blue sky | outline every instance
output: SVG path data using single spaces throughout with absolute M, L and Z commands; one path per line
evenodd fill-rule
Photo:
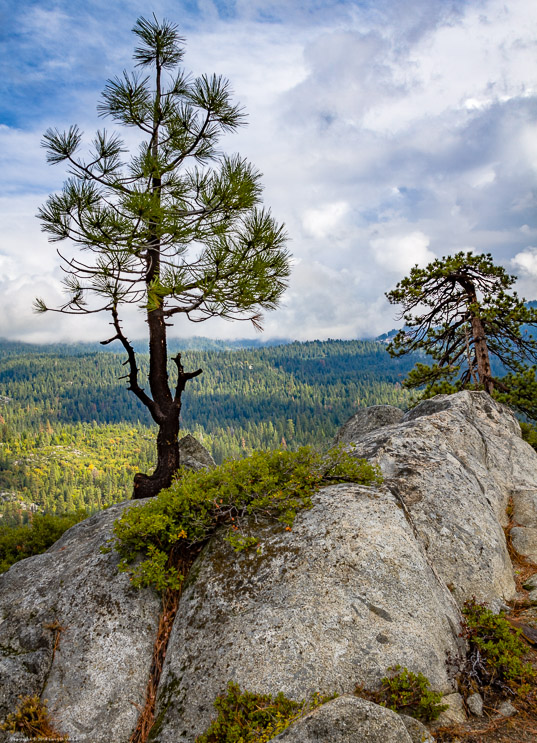
M 101 124 L 95 109 L 106 80 L 132 67 L 132 27 L 137 17 L 154 13 L 177 23 L 186 39 L 185 67 L 196 74 L 217 72 L 229 78 L 236 98 L 247 110 L 249 125 L 224 141 L 226 150 L 246 156 L 264 173 L 265 201 L 279 221 L 286 222 L 294 264 L 291 284 L 280 309 L 266 316 L 265 336 L 305 339 L 367 337 L 394 327 L 394 310 L 383 296 L 413 266 L 464 248 L 488 253 L 519 278 L 519 292 L 529 299 L 537 299 L 537 3 L 533 0 L 421 0 L 361 2 L 346 0 L 163 0 L 156 2 L 5 0 L 0 3 L 1 32 L 0 85 L 0 287 L 0 336 L 33 341 L 106 337 L 108 317 L 72 318 L 31 314 L 31 303 L 36 293 L 57 302 L 61 275 L 54 247 L 48 244 L 34 215 L 49 193 L 60 188 L 66 172 L 46 165 L 40 139 L 49 125 L 63 129 L 75 122 L 90 136 Z M 229 338 L 255 334 L 243 324 L 214 321 L 189 327 L 185 320 L 173 333 Z M 126 317 L 131 338 L 145 333 L 140 312 Z

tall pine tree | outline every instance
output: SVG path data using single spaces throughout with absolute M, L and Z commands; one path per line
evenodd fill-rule
M 50 164 L 67 163 L 69 176 L 60 193 L 51 195 L 38 214 L 51 241 L 69 240 L 88 256 L 61 256 L 65 272 L 66 302 L 54 311 L 78 315 L 104 311 L 110 314 L 115 334 L 103 343 L 119 340 L 127 355 L 128 387 L 148 409 L 158 427 L 156 471 L 151 475 L 135 475 L 134 497 L 153 496 L 170 483 L 179 466 L 178 436 L 182 393 L 188 380 L 201 373 L 201 369 L 185 372 L 178 353 L 174 358 L 176 383 L 171 385 L 168 372 L 167 327 L 178 314 L 198 323 L 212 317 L 249 320 L 259 328 L 263 310 L 274 310 L 287 284 L 289 261 L 284 230 L 261 205 L 260 173 L 240 156 L 223 156 L 216 147 L 222 134 L 236 130 L 245 120 L 241 109 L 232 103 L 229 83 L 220 76 L 191 78 L 180 68 L 184 44 L 174 23 L 140 18 L 132 29 L 139 42 L 133 54 L 139 70 L 108 81 L 98 108 L 100 114 L 123 126 L 137 130 L 140 136 L 139 149 L 130 155 L 120 135 L 98 130 L 87 158 L 81 155 L 83 133 L 74 125 L 66 132 L 48 130 L 43 138 Z M 131 303 L 143 308 L 147 321 L 150 361 L 148 378 L 149 390 L 144 389 L 134 350 L 121 323 L 121 309 Z M 35 301 L 37 312 L 51 309 L 40 299 Z

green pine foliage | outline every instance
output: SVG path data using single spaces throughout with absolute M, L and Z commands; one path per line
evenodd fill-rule
M 494 391 L 493 396 L 500 401 L 510 406 L 523 415 L 535 421 L 537 420 L 537 386 L 536 367 L 532 366 L 515 373 L 511 372 L 502 377 L 501 381 L 506 387 L 505 391 Z
M 96 110 L 119 129 L 97 131 L 90 143 L 76 124 L 64 132 L 49 127 L 42 140 L 50 165 L 64 165 L 68 176 L 61 190 L 51 195 L 37 213 L 51 242 L 66 241 L 79 251 L 66 257 L 60 250 L 65 301 L 54 308 L 38 297 L 33 306 L 38 313 L 52 311 L 74 315 L 107 312 L 113 331 L 103 345 L 119 342 L 123 349 L 128 390 L 139 400 L 159 428 L 156 445 L 157 466 L 152 474 L 136 473 L 134 498 L 152 497 L 170 484 L 180 464 L 178 438 L 182 396 L 186 383 L 202 373 L 202 369 L 185 370 L 180 355 L 168 357 L 167 338 L 175 320 L 201 322 L 216 317 L 232 320 L 247 320 L 260 331 L 264 312 L 276 309 L 288 284 L 290 260 L 285 229 L 262 204 L 261 174 L 244 157 L 223 154 L 220 140 L 246 123 L 242 107 L 233 101 L 229 81 L 217 74 L 194 77 L 181 67 L 185 44 L 175 23 L 139 17 L 132 30 L 137 40 L 133 55 L 136 70 L 108 79 Z M 136 352 L 124 331 L 123 312 L 130 304 L 145 310 L 150 358 L 148 385 L 142 382 Z M 176 382 L 170 387 L 170 367 L 175 367 Z M 128 143 L 125 128 L 137 131 Z
M 522 435 L 523 439 L 528 443 L 537 451 L 537 427 L 525 421 L 521 421 L 520 423 Z
M 462 680 L 474 691 L 486 689 L 513 690 L 535 679 L 537 674 L 531 664 L 523 661 L 528 652 L 527 646 L 521 638 L 521 631 L 512 627 L 506 619 L 504 613 L 496 614 L 484 605 L 472 600 L 466 602 L 463 609 L 464 621 L 463 635 L 468 643 L 469 649 Z
M 512 289 L 517 277 L 508 274 L 503 267 L 494 265 L 491 254 L 476 255 L 462 252 L 436 259 L 424 268 L 415 267 L 386 295 L 391 304 L 400 305 L 400 319 L 404 319 L 406 325 L 393 338 L 388 346 L 389 353 L 397 358 L 410 354 L 422 353 L 428 356 L 431 363 L 418 362 L 403 383 L 407 389 L 423 389 L 420 400 L 441 393 L 451 393 L 464 389 L 482 389 L 527 416 L 537 419 L 537 384 L 534 364 L 537 360 L 537 338 L 533 336 L 537 321 L 537 310 L 518 297 Z
M 132 584 L 138 587 L 152 585 L 158 590 L 180 587 L 184 577 L 177 569 L 173 557 L 182 557 L 198 550 L 219 527 L 226 526 L 225 538 L 236 551 L 248 548 L 262 548 L 255 530 L 255 519 L 272 520 L 291 530 L 297 511 L 312 507 L 311 496 L 320 485 L 348 481 L 369 485 L 381 483 L 380 470 L 364 460 L 356 459 L 338 446 L 324 455 L 302 446 L 297 452 L 284 451 L 258 452 L 242 460 L 230 460 L 211 471 L 183 471 L 173 485 L 146 504 L 127 509 L 114 525 L 114 547 L 121 557 L 120 570 L 130 573 Z

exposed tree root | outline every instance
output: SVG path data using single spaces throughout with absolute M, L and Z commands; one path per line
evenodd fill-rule
M 153 656 L 146 690 L 144 707 L 140 708 L 140 714 L 135 728 L 128 743 L 146 743 L 154 721 L 154 714 L 158 689 L 169 640 L 178 608 L 182 590 L 167 589 L 163 596 L 158 628 L 153 650 Z M 193 561 L 192 557 L 187 561 L 183 559 L 176 560 L 175 564 L 179 572 L 186 576 Z

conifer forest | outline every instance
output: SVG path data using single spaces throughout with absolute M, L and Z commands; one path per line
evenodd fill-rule
M 0 511 L 3 525 L 26 524 L 34 512 L 61 514 L 84 509 L 88 514 L 131 497 L 133 474 L 154 466 L 156 430 L 146 410 L 126 388 L 122 354 L 119 350 L 101 351 L 98 345 L 61 345 L 37 346 L 0 341 Z M 189 343 L 181 355 L 188 368 L 203 368 L 203 374 L 189 384 L 183 400 L 181 434 L 192 433 L 210 452 L 218 464 L 229 458 L 239 458 L 258 450 L 285 448 L 292 450 L 304 444 L 327 447 L 339 426 L 359 407 L 385 403 L 405 407 L 410 395 L 400 384 L 414 363 L 414 358 L 391 359 L 383 342 L 330 340 L 248 348 L 201 341 Z M 146 371 L 148 356 L 140 355 L 142 378 Z

